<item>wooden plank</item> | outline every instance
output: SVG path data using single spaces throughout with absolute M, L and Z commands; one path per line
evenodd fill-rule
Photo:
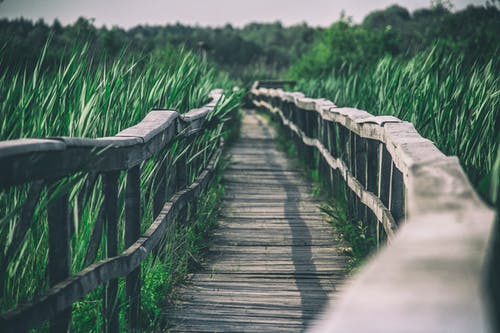
M 67 189 L 60 189 L 61 185 L 57 183 L 52 183 L 49 189 L 50 197 L 47 209 L 49 227 L 48 234 L 49 249 L 48 264 L 49 285 L 52 287 L 69 277 L 71 268 L 70 232 L 69 223 L 69 194 Z M 69 331 L 71 319 L 71 306 L 53 317 L 50 322 L 50 331 L 54 333 L 60 333 Z
M 104 209 L 105 215 L 106 237 L 106 243 L 107 257 L 109 258 L 117 256 L 118 252 L 118 182 L 119 172 L 110 172 L 103 175 Z M 107 285 L 103 292 L 104 320 L 104 331 L 108 333 L 117 333 L 119 330 L 119 300 L 117 299 L 118 287 L 118 279 L 111 279 L 107 284 Z
M 165 131 L 171 126 L 175 124 L 175 122 L 179 115 L 177 112 L 170 110 L 164 110 L 160 111 L 153 111 L 149 112 L 143 120 L 137 124 L 122 131 L 116 134 L 120 137 L 136 137 L 141 138 L 143 142 L 147 142 L 159 134 Z
M 50 288 L 45 294 L 39 296 L 28 303 L 22 304 L 15 309 L 0 316 L 0 326 L 6 332 L 18 332 L 37 326 L 47 319 L 64 310 L 74 302 L 106 282 L 128 274 L 137 268 L 141 262 L 145 260 L 147 256 L 158 244 L 160 240 L 165 234 L 176 212 L 186 206 L 189 201 L 198 196 L 207 185 L 213 174 L 214 169 L 221 152 L 221 146 L 211 158 L 207 168 L 199 175 L 195 182 L 185 189 L 176 193 L 164 206 L 160 214 L 144 234 L 131 246 L 120 255 L 100 261 L 91 265 L 80 272 Z
M 133 245 L 138 239 L 140 235 L 141 214 L 140 193 L 140 165 L 134 167 L 127 172 L 126 194 L 125 211 L 126 218 L 125 235 L 125 247 L 127 248 Z M 126 296 L 129 306 L 127 314 L 127 323 L 129 328 L 133 330 L 140 328 L 141 318 L 140 314 L 141 292 L 141 265 L 126 276 Z
M 59 140 L 53 139 L 31 139 L 20 139 L 4 141 L 0 141 L 0 158 L 4 158 L 17 155 L 27 154 L 35 152 L 57 151 L 64 150 L 67 146 Z
M 166 146 L 183 128 L 176 123 L 180 113 L 167 110 L 152 111 L 139 123 L 120 132 L 115 136 L 95 139 L 62 137 L 47 139 L 21 139 L 0 142 L 0 187 L 7 187 L 31 181 L 46 179 L 56 179 L 80 172 L 104 172 L 112 170 L 124 170 L 136 165 L 148 159 Z M 205 112 L 201 114 L 195 110 L 191 116 L 182 121 L 187 124 L 196 121 L 197 130 L 201 129 L 202 121 L 210 112 Z M 205 108 L 212 110 L 221 96 L 219 93 L 214 93 L 212 102 L 208 103 Z M 54 159 L 60 163 L 54 164 Z
M 379 119 L 355 110 L 341 112 L 336 108 L 323 111 L 323 116 L 365 138 L 374 139 L 380 141 L 379 178 L 378 195 L 385 205 L 384 209 L 372 209 L 382 223 L 392 216 L 384 210 L 390 205 L 398 218 L 407 209 L 409 220 L 400 227 L 391 244 L 374 257 L 361 269 L 334 308 L 329 309 L 310 332 L 492 332 L 493 328 L 488 320 L 488 301 L 481 291 L 484 278 L 484 265 L 495 214 L 481 202 L 469 183 L 456 158 L 445 157 L 432 143 L 418 134 L 412 124 L 394 119 Z M 264 98 L 272 91 L 260 91 L 256 105 L 274 113 L 282 112 Z M 321 149 L 320 145 L 309 137 L 302 140 Z M 296 124 L 283 122 L 286 126 L 299 133 Z M 353 189 L 363 201 L 364 193 L 356 190 L 354 185 Z M 337 165 L 343 170 L 343 165 L 337 161 Z M 389 222 L 385 231 L 391 231 Z M 294 100 L 295 105 L 301 105 Z
M 250 329 L 258 331 L 279 331 L 282 327 L 287 331 L 303 331 L 324 303 L 328 302 L 328 295 L 336 291 L 345 273 L 346 260 L 343 256 L 331 227 L 323 218 L 317 200 L 311 196 L 312 187 L 285 155 L 261 139 L 275 137 L 275 133 L 263 118 L 252 112 L 246 112 L 243 123 L 242 134 L 244 145 L 236 143 L 229 152 L 233 160 L 239 163 L 226 170 L 223 179 L 226 190 L 224 204 L 220 217 L 220 229 L 215 232 L 207 258 L 201 265 L 202 269 L 191 277 L 185 286 L 175 292 L 178 298 L 167 310 L 167 316 L 172 324 L 172 331 L 246 331 Z

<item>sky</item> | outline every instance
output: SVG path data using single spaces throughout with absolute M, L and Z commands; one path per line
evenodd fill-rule
M 273 22 L 279 20 L 287 26 L 304 22 L 313 26 L 328 26 L 340 17 L 342 10 L 358 24 L 367 13 L 376 9 L 382 9 L 397 2 L 410 10 L 430 6 L 430 0 L 309 0 L 205 0 L 26 0 L 0 0 L 0 17 L 15 18 L 22 17 L 34 20 L 41 18 L 50 23 L 56 18 L 63 24 L 73 23 L 79 17 L 93 18 L 96 25 L 117 26 L 128 28 L 139 24 L 160 25 L 179 22 L 185 24 L 207 26 L 222 26 L 228 23 L 240 27 L 251 22 Z M 451 0 L 455 10 L 463 8 L 470 4 L 483 5 L 486 0 Z

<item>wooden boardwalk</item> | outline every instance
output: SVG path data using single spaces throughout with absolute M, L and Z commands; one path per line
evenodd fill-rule
M 192 276 L 178 292 L 175 304 L 167 310 L 172 332 L 298 332 L 303 331 L 315 316 L 324 308 L 344 276 L 345 259 L 340 252 L 331 227 L 323 218 L 318 207 L 318 203 L 311 195 L 311 185 L 301 176 L 301 172 L 277 147 L 274 131 L 263 118 L 252 111 L 246 111 L 243 120 L 241 137 L 229 151 L 233 161 L 222 178 L 227 189 L 219 228 L 216 232 L 208 257 L 201 270 Z

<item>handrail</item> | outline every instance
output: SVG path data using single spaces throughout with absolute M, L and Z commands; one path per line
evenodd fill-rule
M 0 326 L 4 332 L 20 332 L 37 326 L 47 319 L 52 319 L 51 326 L 55 331 L 68 329 L 71 315 L 67 310 L 72 304 L 102 284 L 107 284 L 106 295 L 107 299 L 106 312 L 107 330 L 116 332 L 118 328 L 118 313 L 116 306 L 117 277 L 127 276 L 127 297 L 130 301 L 130 327 L 137 328 L 139 324 L 140 265 L 147 257 L 149 253 L 157 248 L 176 215 L 200 195 L 210 181 L 221 152 L 223 141 L 208 157 L 208 161 L 198 165 L 202 170 L 191 185 L 187 183 L 185 157 L 178 159 L 174 168 L 175 182 L 170 190 L 173 194 L 167 194 L 166 171 L 163 166 L 155 179 L 159 189 L 154 194 L 154 221 L 143 235 L 139 235 L 140 217 L 140 163 L 163 151 L 177 138 L 190 141 L 196 134 L 205 130 L 209 116 L 222 96 L 222 90 L 215 90 L 210 93 L 211 101 L 201 108 L 192 110 L 183 115 L 171 110 L 153 110 L 138 124 L 128 128 L 111 137 L 93 139 L 83 138 L 59 137 L 47 139 L 23 139 L 0 142 L 0 190 L 26 183 L 38 184 L 40 180 L 49 184 L 59 179 L 79 173 L 103 174 L 104 191 L 104 214 L 107 225 L 107 240 L 108 258 L 92 264 L 71 277 L 69 266 L 70 259 L 68 221 L 67 216 L 68 198 L 66 194 L 59 195 L 48 205 L 49 235 L 49 277 L 51 288 L 40 296 L 0 316 Z M 121 254 L 117 254 L 117 199 L 118 175 L 121 170 L 127 170 L 125 248 Z
M 314 150 L 320 155 L 319 168 L 325 162 L 331 170 L 338 170 L 350 191 L 355 207 L 351 211 L 360 219 L 369 217 L 364 207 L 371 210 L 386 232 L 390 244 L 381 250 L 356 274 L 338 301 L 327 310 L 313 328 L 313 332 L 487 332 L 492 330 L 488 316 L 488 299 L 482 290 L 485 264 L 495 216 L 495 212 L 483 203 L 470 184 L 456 157 L 444 156 L 431 141 L 420 136 L 411 123 L 387 116 L 374 116 L 363 110 L 337 107 L 329 100 L 306 98 L 302 93 L 288 92 L 279 89 L 253 88 L 249 95 L 255 106 L 276 116 L 290 137 L 297 142 L 302 156 L 314 162 Z
M 180 134 L 191 135 L 202 129 L 206 116 L 212 111 L 222 94 L 221 90 L 217 89 L 210 93 L 212 101 L 200 109 L 194 109 L 182 115 L 173 110 L 154 110 L 148 113 L 141 122 L 120 132 L 112 137 L 95 138 L 55 137 L 47 139 L 23 139 L 0 141 L 0 188 L 6 188 L 11 186 L 43 179 L 52 178 L 56 179 L 80 172 L 103 172 L 128 169 L 148 159 L 162 149 L 174 138 Z M 60 163 L 54 164 L 54 159 Z

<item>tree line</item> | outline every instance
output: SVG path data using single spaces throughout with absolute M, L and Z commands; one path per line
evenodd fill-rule
M 49 41 L 50 45 L 46 50 L 44 66 L 55 67 L 84 42 L 94 58 L 114 58 L 124 51 L 138 58 L 145 57 L 181 47 L 197 52 L 204 49 L 210 61 L 239 79 L 249 80 L 287 75 L 294 78 L 323 76 L 353 68 L 371 66 L 386 55 L 409 58 L 437 43 L 448 52 L 464 54 L 470 62 L 485 62 L 497 54 L 500 43 L 500 13 L 497 1 L 483 6 L 470 6 L 454 13 L 447 2 L 438 1 L 428 8 L 419 9 L 412 12 L 403 7 L 396 5 L 369 13 L 360 24 L 355 24 L 345 15 L 327 28 L 312 27 L 304 23 L 287 27 L 278 22 L 270 23 L 251 23 L 239 29 L 228 24 L 222 27 L 209 27 L 189 26 L 178 23 L 160 26 L 141 25 L 128 29 L 117 27 L 96 27 L 91 19 L 79 18 L 75 23 L 64 26 L 57 20 L 50 24 L 40 20 L 35 22 L 25 19 L 0 19 L 0 70 L 34 67 L 45 44 Z

